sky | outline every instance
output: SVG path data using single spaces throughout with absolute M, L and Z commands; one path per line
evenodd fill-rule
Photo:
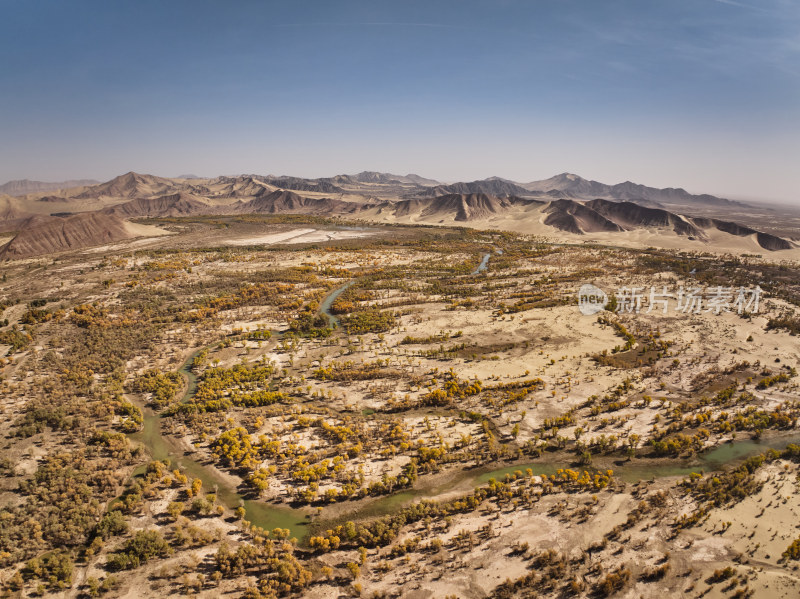
M 800 203 L 800 3 L 792 0 L 437 0 L 214 1 L 0 0 L 0 182 L 23 178 L 50 181 L 78 178 L 106 180 L 130 170 L 164 176 L 254 173 L 319 177 L 370 170 L 417 174 L 445 181 L 473 180 L 494 175 L 526 183 L 566 171 L 611 184 L 629 180 L 658 187 L 679 186 L 696 193 Z

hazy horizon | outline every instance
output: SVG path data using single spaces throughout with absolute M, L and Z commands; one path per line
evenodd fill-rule
M 681 187 L 692 193 L 797 204 L 800 199 L 800 69 L 800 7 L 786 0 L 771 0 L 758 5 L 731 0 L 679 1 L 668 3 L 549 1 L 534 4 L 512 0 L 389 4 L 363 0 L 335 3 L 240 2 L 230 6 L 203 2 L 113 4 L 90 1 L 79 4 L 6 2 L 0 30 L 0 127 L 4 141 L 0 155 L 0 181 L 23 179 L 47 181 L 87 178 L 104 181 L 129 171 L 166 176 L 233 173 L 284 174 L 313 178 L 370 170 L 419 175 L 446 181 L 478 180 L 492 175 L 524 183 L 566 172 L 610 184 L 628 180 L 654 187 Z
M 99 183 L 104 183 L 129 172 L 135 172 L 141 175 L 148 175 L 171 179 L 177 179 L 182 178 L 186 175 L 199 179 L 212 179 L 218 177 L 232 177 L 252 175 L 284 177 L 294 177 L 306 179 L 317 179 L 330 178 L 340 175 L 355 175 L 361 172 L 379 172 L 402 176 L 413 174 L 428 179 L 432 179 L 444 184 L 449 184 L 479 180 L 473 177 L 469 177 L 458 179 L 446 179 L 438 178 L 434 175 L 416 172 L 380 171 L 373 169 L 362 169 L 358 171 L 344 172 L 313 177 L 290 173 L 260 173 L 250 172 L 222 173 L 211 175 L 199 175 L 195 173 L 182 173 L 178 175 L 132 171 L 127 171 L 107 178 L 79 177 L 70 177 L 60 180 L 48 180 L 25 178 L 0 181 L 0 185 L 7 183 L 26 180 L 47 183 L 59 183 L 68 181 L 87 180 L 95 179 Z M 666 187 L 684 188 L 688 192 L 695 195 L 708 194 L 727 199 L 741 202 L 771 205 L 800 207 L 800 202 L 793 198 L 789 199 L 772 198 L 764 196 L 758 197 L 716 193 L 705 190 L 688 189 L 680 185 L 671 185 Z M 490 175 L 481 179 L 497 177 L 521 184 L 547 179 L 556 175 L 569 173 L 581 176 L 580 173 L 564 171 L 560 173 L 554 173 L 548 176 L 515 180 L 497 175 Z M 609 181 L 593 179 L 598 182 L 610 185 L 615 185 L 626 181 Z M 635 180 L 630 182 L 651 187 L 657 187 L 644 182 Z

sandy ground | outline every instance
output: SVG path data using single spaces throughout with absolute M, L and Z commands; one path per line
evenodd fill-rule
M 150 225 L 126 221 L 125 225 L 127 230 L 133 235 L 138 237 L 171 235 L 172 233 L 154 225 Z
M 547 388 L 500 412 L 481 405 L 507 437 L 513 423 L 520 423 L 519 442 L 529 439 L 546 419 L 580 405 L 589 395 L 605 393 L 630 376 L 635 393 L 648 392 L 655 398 L 648 409 L 636 407 L 613 414 L 625 419 L 604 429 L 592 418 L 585 438 L 624 431 L 647 435 L 657 414 L 666 414 L 669 403 L 692 394 L 692 378 L 716 368 L 722 369 L 742 360 L 759 361 L 765 366 L 800 365 L 800 338 L 764 330 L 767 312 L 746 321 L 734 314 L 715 315 L 649 314 L 622 316 L 628 328 L 657 329 L 674 342 L 681 368 L 669 368 L 672 357 L 661 362 L 654 377 L 645 377 L 637 370 L 613 369 L 595 364 L 588 355 L 623 343 L 610 327 L 602 327 L 594 317 L 582 316 L 574 305 L 530 310 L 514 315 L 497 316 L 491 308 L 447 310 L 441 301 L 402 307 L 399 327 L 383 336 L 365 335 L 363 344 L 350 353 L 338 338 L 322 342 L 300 341 L 295 354 L 277 348 L 277 339 L 260 344 L 249 342 L 247 354 L 241 344 L 210 355 L 209 360 L 221 355 L 224 365 L 266 357 L 285 367 L 292 356 L 298 372 L 307 373 L 314 361 L 388 359 L 392 365 L 419 375 L 452 367 L 461 378 L 479 378 L 486 384 L 512 382 L 539 376 Z M 504 580 L 528 573 L 528 563 L 508 550 L 516 541 L 525 541 L 538 550 L 554 547 L 568 552 L 589 545 L 623 520 L 638 501 L 629 491 L 617 494 L 602 492 L 590 519 L 580 526 L 547 513 L 563 496 L 546 497 L 534 509 L 504 510 L 486 509 L 455 516 L 448 531 L 436 534 L 447 542 L 461 531 L 476 532 L 491 524 L 492 535 L 470 550 L 454 550 L 442 557 L 448 566 L 436 567 L 428 554 L 425 559 L 395 560 L 393 569 L 384 577 L 373 569 L 389 550 L 370 551 L 370 564 L 361 580 L 367 594 L 400 588 L 406 597 L 482 596 Z M 729 509 L 716 510 L 702 527 L 685 533 L 694 539 L 686 557 L 704 577 L 739 554 L 747 556 L 757 597 L 793 597 L 799 585 L 790 568 L 777 565 L 782 551 L 799 534 L 800 506 L 795 465 L 784 471 L 783 464 L 773 464 L 760 473 L 768 482 L 760 493 Z M 236 263 L 243 270 L 306 262 L 344 266 L 408 263 L 432 258 L 424 253 L 400 252 L 324 253 L 306 250 L 272 254 L 264 260 Z M 379 407 L 385 398 L 371 381 L 338 386 L 311 378 L 303 382 L 316 390 L 332 391 L 335 398 L 328 403 L 334 411 L 346 403 L 358 407 Z M 436 431 L 450 444 L 462 434 L 481 435 L 477 424 L 450 425 L 452 418 L 434 416 L 428 433 L 419 413 L 398 415 L 414 438 L 433 445 Z M 475 346 L 475 354 L 444 360 L 419 356 L 420 352 L 440 344 L 400 345 L 406 335 L 424 337 L 441 331 L 463 333 L 443 343 Z M 258 316 L 259 306 L 220 313 L 222 331 L 264 324 L 274 329 L 286 324 Z M 770 406 L 799 397 L 796 381 L 755 394 L 759 401 Z M 396 473 L 404 461 L 399 457 L 382 460 L 362 459 L 369 481 L 385 472 Z M 660 525 L 637 531 L 637 541 L 660 547 L 669 527 Z M 286 231 L 282 240 L 262 243 L 289 243 L 331 233 L 317 228 Z M 637 582 L 621 597 L 658 597 L 658 586 Z M 322 584 L 313 586 L 305 596 L 337 597 L 343 589 Z M 192 276 L 229 267 L 223 260 L 199 265 Z M 407 392 L 404 384 L 391 380 L 385 393 L 399 397 Z M 187 355 L 170 342 L 165 349 L 179 364 Z M 307 431 L 297 433 L 297 440 L 307 446 L 320 442 Z M 417 534 L 425 535 L 421 525 L 404 530 L 401 541 Z M 166 496 L 150 505 L 151 516 L 165 509 Z M 355 559 L 341 552 L 324 558 L 338 563 Z M 786 307 L 780 302 L 768 302 L 764 309 L 774 313 Z M 590 495 L 570 497 L 570 502 L 588 504 Z M 716 585 L 706 596 L 721 597 L 723 585 Z M 206 589 L 200 596 L 219 597 L 219 588 Z M 184 449 L 193 449 L 191 436 L 181 438 Z M 144 528 L 149 522 L 147 514 L 133 523 Z M 19 466 L 28 472 L 34 463 L 26 458 Z M 649 280 L 632 278 L 627 284 L 649 284 Z M 186 554 L 167 563 L 176 569 Z M 140 590 L 133 586 L 124 590 L 132 598 Z M 560 434 L 572 437 L 572 427 L 564 427 Z M 142 569 L 142 576 L 152 575 L 152 568 Z M 226 473 L 231 484 L 240 480 Z M 389 293 L 379 301 L 392 301 Z M 621 282 L 609 276 L 608 284 Z M 723 532 L 724 523 L 734 523 Z
M 91 248 L 85 251 L 85 253 L 92 254 L 99 254 L 117 250 L 123 251 L 136 248 L 149 246 L 158 242 L 161 235 L 167 235 L 171 233 L 165 231 L 166 232 L 158 233 L 159 237 L 148 237 L 133 240 L 119 243 Z M 153 235 L 153 233 L 145 233 L 143 234 Z M 138 226 L 149 226 L 147 225 L 135 225 Z
M 753 562 L 762 562 L 766 564 L 777 565 L 783 552 L 796 538 L 800 537 L 800 496 L 797 478 L 797 466 L 787 462 L 778 462 L 762 468 L 757 475 L 766 484 L 758 494 L 748 497 L 731 508 L 715 510 L 701 529 L 712 535 L 719 535 L 723 540 L 722 545 L 731 551 L 748 555 Z M 731 522 L 731 527 L 727 527 L 726 522 Z
M 505 580 L 517 578 L 529 572 L 528 564 L 523 558 L 510 555 L 510 548 L 518 542 L 527 542 L 534 551 L 553 549 L 564 551 L 585 547 L 591 541 L 601 537 L 615 526 L 622 523 L 634 501 L 628 494 L 607 494 L 588 524 L 580 526 L 562 523 L 547 514 L 549 509 L 565 497 L 545 497 L 534 508 L 511 511 L 496 509 L 484 509 L 468 514 L 454 516 L 449 531 L 436 535 L 446 544 L 462 531 L 471 532 L 479 536 L 481 529 L 490 528 L 489 538 L 470 550 L 448 549 L 440 558 L 449 564 L 445 575 L 441 568 L 424 567 L 419 569 L 413 567 L 414 559 L 408 564 L 396 559 L 394 569 L 380 579 L 373 574 L 364 584 L 367 594 L 402 588 L 402 596 L 411 599 L 423 599 L 453 595 L 460 597 L 484 597 Z M 398 541 L 408 539 L 415 533 L 432 538 L 417 526 L 413 526 Z M 576 501 L 589 499 L 589 494 L 569 499 Z
M 353 230 L 328 230 L 306 229 L 294 229 L 286 232 L 265 234 L 242 238 L 229 239 L 225 241 L 226 244 L 238 246 L 255 245 L 272 245 L 280 243 L 297 244 L 329 241 L 359 238 L 370 236 L 374 234 L 374 232 Z
M 261 244 L 268 245 L 285 242 L 294 238 L 314 232 L 316 229 L 295 229 L 284 232 L 258 235 L 244 238 L 229 239 L 225 242 L 230 245 L 252 245 Z

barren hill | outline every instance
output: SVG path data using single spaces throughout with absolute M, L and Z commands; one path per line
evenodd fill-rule
M 512 182 L 497 178 L 481 180 L 470 182 L 460 182 L 447 185 L 439 185 L 422 190 L 418 195 L 421 197 L 433 197 L 454 194 L 484 194 L 501 197 L 531 195 L 528 190 Z
M 677 235 L 708 241 L 710 231 L 716 230 L 730 235 L 742 237 L 753 236 L 756 243 L 761 247 L 771 251 L 791 249 L 795 246 L 788 240 L 731 222 L 715 219 L 686 217 L 666 210 L 641 206 L 635 202 L 621 201 L 617 202 L 599 199 L 583 203 L 572 200 L 562 199 L 550 203 L 544 211 L 547 215 L 544 224 L 569 233 L 580 234 L 608 231 L 634 231 L 642 229 L 653 229 L 670 230 Z
M 134 236 L 124 221 L 117 216 L 95 212 L 90 212 L 64 218 L 54 217 L 34 217 L 23 227 L 15 237 L 0 250 L 0 259 L 20 258 L 82 248 L 126 239 Z
M 751 250 L 760 247 L 771 251 L 795 248 L 794 244 L 783 238 L 734 223 L 715 219 L 694 218 L 664 209 L 641 205 L 635 202 L 598 199 L 585 202 L 571 199 L 559 199 L 548 202 L 516 197 L 499 197 L 482 193 L 468 194 L 448 194 L 432 198 L 417 198 L 391 202 L 384 202 L 367 209 L 361 216 L 387 222 L 406 222 L 435 224 L 464 223 L 477 228 L 489 227 L 550 236 L 557 231 L 580 236 L 593 234 L 598 238 L 613 243 L 616 238 L 621 244 L 626 242 L 626 235 L 632 240 L 646 237 L 657 243 L 661 240 L 673 245 L 676 237 L 708 245 L 718 243 L 726 247 L 737 246 L 730 236 L 752 237 L 743 247 Z
M 98 184 L 100 182 L 90 179 L 70 180 L 59 182 L 46 182 L 23 179 L 21 180 L 12 180 L 0 186 L 0 194 L 7 194 L 13 196 L 18 196 L 62 189 L 67 189 Z
M 475 193 L 461 194 L 456 193 L 439 196 L 428 200 L 417 199 L 403 200 L 394 204 L 394 211 L 396 216 L 407 216 L 415 214 L 421 219 L 436 219 L 448 216 L 452 216 L 455 221 L 463 222 L 481 220 L 503 213 L 515 204 L 527 202 L 518 198 L 501 198 L 483 193 Z
M 624 230 L 620 225 L 603 216 L 591 208 L 581 203 L 566 199 L 553 201 L 544 211 L 548 214 L 543 223 L 560 230 L 576 234 L 582 234 L 588 232 L 612 231 L 617 232 Z
M 598 198 L 607 194 L 609 186 L 595 181 L 587 180 L 577 175 L 569 173 L 563 173 L 544 180 L 531 182 L 521 185 L 529 191 L 550 192 L 559 192 L 573 198 L 586 197 Z
M 203 179 L 169 179 L 131 172 L 101 184 L 73 190 L 15 198 L 0 196 L 0 231 L 20 231 L 20 236 L 5 251 L 5 255 L 21 255 L 31 252 L 58 251 L 78 245 L 100 243 L 123 234 L 116 220 L 143 217 L 175 217 L 202 214 L 299 214 L 352 217 L 391 223 L 464 224 L 471 227 L 504 229 L 538 235 L 587 236 L 596 241 L 626 245 L 663 244 L 669 247 L 716 247 L 731 251 L 782 250 L 798 247 L 790 239 L 779 236 L 787 227 L 781 228 L 756 208 L 707 195 L 693 195 L 680 188 L 657 189 L 629 182 L 609 186 L 568 173 L 522 185 L 498 177 L 446 185 L 417 176 L 365 171 L 357 174 L 315 179 L 286 176 L 237 175 Z M 99 216 L 115 218 L 102 226 L 98 220 L 31 219 L 32 215 L 81 213 L 94 209 Z M 716 217 L 728 207 L 733 215 L 725 221 Z M 43 239 L 32 240 L 30 230 L 36 230 Z
M 631 230 L 642 227 L 654 227 L 669 228 L 679 235 L 688 235 L 702 236 L 701 232 L 696 227 L 680 216 L 666 210 L 641 206 L 635 203 L 626 201 L 620 202 L 614 202 L 600 199 L 596 199 L 584 205 L 619 225 L 622 229 Z
M 309 180 L 296 177 L 290 177 L 286 176 L 278 177 L 270 176 L 265 179 L 269 184 L 277 188 L 289 190 L 325 193 L 343 193 L 342 189 L 332 183 L 328 180 Z
M 168 193 L 179 189 L 181 184 L 173 180 L 149 175 L 145 175 L 129 172 L 104 183 L 92 186 L 74 197 L 78 199 L 96 199 L 104 197 L 111 198 L 126 198 L 130 199 L 151 197 Z
M 772 251 L 790 249 L 795 246 L 789 241 L 777 236 L 759 231 L 739 224 L 734 222 L 724 221 L 718 219 L 692 218 L 691 222 L 697 226 L 704 229 L 715 229 L 733 235 L 743 237 L 755 235 L 758 244 L 765 249 Z
M 122 218 L 177 216 L 183 216 L 208 213 L 213 212 L 213 208 L 192 194 L 181 192 L 149 199 L 137 199 L 102 210 L 107 214 L 112 214 Z
M 233 177 L 225 176 L 218 177 L 202 183 L 190 185 L 187 190 L 195 195 L 208 198 L 235 199 L 248 199 L 274 191 L 274 188 L 254 175 L 242 175 Z
M 408 174 L 400 180 L 406 180 L 411 183 L 422 186 L 433 186 L 440 185 L 440 182 L 436 180 L 423 177 L 413 173 Z
M 346 178 L 350 183 L 395 184 L 413 185 L 425 187 L 440 185 L 438 181 L 432 179 L 428 179 L 412 173 L 405 175 L 400 175 L 371 171 L 364 171 L 354 175 L 340 175 L 342 182 Z
M 371 171 L 364 171 L 350 177 L 354 180 L 363 183 L 376 183 L 387 184 L 400 182 L 397 176 L 387 173 L 383 173 Z
M 33 213 L 29 211 L 19 199 L 4 195 L 0 195 L 0 231 L 12 231 L 17 229 L 27 219 L 33 216 Z
M 282 190 L 278 190 L 258 196 L 236 207 L 236 212 L 243 213 L 286 213 L 323 215 L 352 214 L 365 207 L 361 204 L 328 198 L 318 199 L 304 197 L 290 191 Z
M 630 200 L 691 206 L 744 206 L 741 203 L 707 194 L 694 195 L 681 188 L 654 188 L 628 181 L 614 185 L 610 185 L 595 181 L 585 179 L 577 175 L 569 173 L 562 173 L 551 178 L 539 181 L 535 181 L 522 185 L 529 192 L 559 196 L 575 199 L 594 199 L 598 198 L 620 200 Z

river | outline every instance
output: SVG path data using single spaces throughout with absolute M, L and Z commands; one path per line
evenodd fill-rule
M 483 257 L 480 263 L 476 268 L 471 274 L 476 275 L 484 271 L 488 268 L 488 262 L 491 257 L 491 253 L 486 253 Z
M 337 328 L 339 324 L 339 319 L 330 312 L 331 307 L 335 300 L 347 289 L 354 284 L 355 281 L 351 281 L 336 289 L 326 296 L 320 306 L 320 312 L 326 316 L 329 322 L 329 327 L 333 329 Z
M 215 490 L 219 501 L 230 509 L 242 506 L 246 511 L 246 519 L 258 526 L 270 530 L 277 528 L 287 529 L 302 543 L 307 540 L 312 508 L 296 509 L 247 498 L 241 494 L 228 477 L 221 472 L 211 463 L 201 462 L 184 450 L 179 441 L 163 433 L 160 416 L 146 407 L 143 411 L 144 421 L 142 430 L 129 436 L 134 440 L 141 442 L 155 460 L 169 460 L 174 467 L 179 467 L 189 477 L 202 479 L 206 491 Z M 753 455 L 772 449 L 782 449 L 791 443 L 800 444 L 800 431 L 756 441 L 747 439 L 725 443 L 699 455 L 693 460 L 647 459 L 626 461 L 613 467 L 615 476 L 627 482 L 635 482 L 648 479 L 688 475 L 692 472 L 714 471 Z M 523 463 L 497 468 L 486 466 L 460 472 L 448 477 L 446 484 L 434 485 L 425 480 L 418 480 L 416 488 L 403 490 L 382 498 L 360 502 L 345 516 L 350 519 L 383 515 L 394 512 L 401 506 L 420 499 L 433 499 L 456 488 L 463 489 L 466 493 L 473 487 L 484 484 L 492 478 L 502 480 L 506 474 L 531 469 L 535 475 L 552 475 L 560 468 L 582 469 L 570 465 L 568 459 L 562 454 L 556 457 L 545 457 L 535 462 Z M 179 370 L 188 385 L 182 401 L 190 399 L 197 390 L 197 377 L 192 368 L 193 360 L 200 353 L 217 345 L 213 344 L 192 353 Z M 332 324 L 338 324 L 338 319 L 330 313 L 330 306 L 336 298 L 354 282 L 350 282 L 331 292 L 322 303 L 320 311 L 327 316 Z M 485 267 L 491 254 L 487 254 L 481 264 Z M 340 521 L 343 516 L 337 516 L 335 520 Z M 143 472 L 142 467 L 134 473 Z

